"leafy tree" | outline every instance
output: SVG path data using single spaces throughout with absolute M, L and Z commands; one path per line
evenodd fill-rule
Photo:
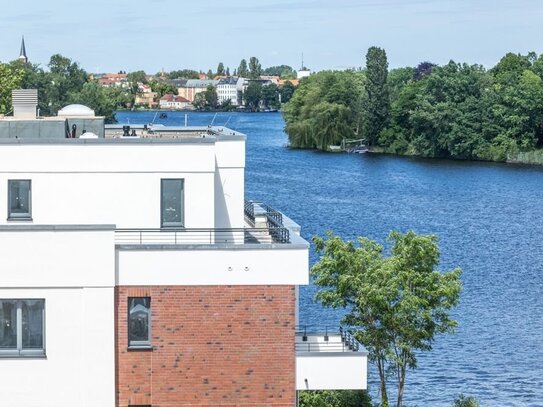
M 296 89 L 296 87 L 289 81 L 287 81 L 282 87 L 280 90 L 281 100 L 282 103 L 287 103 L 292 97 Z
M 209 85 L 206 90 L 197 94 L 194 99 L 193 104 L 194 107 L 199 110 L 207 110 L 216 109 L 218 106 L 218 97 L 216 89 L 213 85 Z
M 134 95 L 138 93 L 139 89 L 139 83 L 146 84 L 147 82 L 147 78 L 146 73 L 142 70 L 138 71 L 136 71 L 128 73 L 127 76 L 127 81 L 129 84 L 130 92 Z
M 323 390 L 319 391 L 299 391 L 299 406 L 302 407 L 372 407 L 371 399 L 369 395 L 366 391 L 346 390 L 338 391 Z
M 293 96 L 283 109 L 286 123 L 286 130 L 288 134 L 291 147 L 298 148 L 316 148 L 327 150 L 330 145 L 339 145 L 343 138 L 350 139 L 357 135 L 362 115 L 361 109 L 363 94 L 364 73 L 357 71 L 345 71 L 341 72 L 325 71 L 313 75 L 301 82 Z
M 426 61 L 419 64 L 415 70 L 414 75 L 414 79 L 416 80 L 420 80 L 428 76 L 432 73 L 433 67 L 434 69 L 437 65 L 434 64 Z
M 246 105 L 253 111 L 257 111 L 259 108 L 260 102 L 262 98 L 262 84 L 256 81 L 251 81 L 247 87 L 243 95 L 244 100 Z
M 83 104 L 92 108 L 97 116 L 105 116 L 106 122 L 111 123 L 115 122 L 115 110 L 120 107 L 117 103 L 117 101 L 112 92 L 118 92 L 125 93 L 120 90 L 113 88 L 104 88 L 95 82 L 89 82 L 84 84 L 80 91 L 75 92 L 71 92 L 68 98 L 68 103 L 76 103 Z
M 214 75 L 211 69 L 209 69 L 207 73 L 207 77 L 210 79 L 211 79 L 215 76 Z
M 273 83 L 262 86 L 262 92 L 261 98 L 264 105 L 267 108 L 277 109 L 280 108 L 279 95 L 279 89 L 277 85 Z
M 189 69 L 183 69 L 181 70 L 175 70 L 168 73 L 167 76 L 170 79 L 198 79 L 199 77 L 199 72 Z
M 224 65 L 221 61 L 218 65 L 217 70 L 217 76 L 224 76 L 225 74 L 225 70 Z
M 252 79 L 259 79 L 262 73 L 262 68 L 258 58 L 254 57 L 251 57 L 249 63 L 249 78 Z
M 238 76 L 243 78 L 247 78 L 249 74 L 247 63 L 245 59 L 242 59 L 237 70 L 237 74 Z
M 177 95 L 178 93 L 178 89 L 172 84 L 167 83 L 162 81 L 153 80 L 148 84 L 150 85 L 153 92 L 157 92 L 157 96 L 160 98 L 166 94 L 173 94 Z
M 385 129 L 388 123 L 390 102 L 387 83 L 388 71 L 388 63 L 386 53 L 383 49 L 376 47 L 370 47 L 366 56 L 366 89 L 368 101 L 367 106 L 366 135 L 367 143 L 371 146 L 375 145 L 382 130 Z
M 0 113 L 6 114 L 12 110 L 12 95 L 11 97 L 12 90 L 20 88 L 24 77 L 24 70 L 19 66 L 0 63 Z
M 226 69 L 226 76 L 228 77 L 232 76 L 230 74 L 230 69 L 228 66 Z
M 278 65 L 280 66 L 275 66 L 269 67 L 263 70 L 262 74 L 264 75 L 277 76 L 281 77 L 281 79 L 295 79 L 296 77 L 296 72 L 291 66 L 285 65 Z
M 466 396 L 462 394 L 460 394 L 460 395 L 456 397 L 453 403 L 452 407 L 479 407 L 479 403 L 475 397 L 470 396 Z
M 355 330 L 354 336 L 367 348 L 369 360 L 377 365 L 380 381 L 381 406 L 389 406 L 387 387 L 387 378 L 392 375 L 398 390 L 396 406 L 402 407 L 406 372 L 417 367 L 417 355 L 424 351 L 430 351 L 436 335 L 453 331 L 457 324 L 448 313 L 458 303 L 461 290 L 460 269 L 444 273 L 434 270 L 439 262 L 439 250 L 436 236 L 421 236 L 411 231 L 406 233 L 391 232 L 388 238 L 392 245 L 389 257 L 383 254 L 383 246 L 366 238 L 359 238 L 357 243 L 345 241 L 329 232 L 327 238 L 315 237 L 313 241 L 321 257 L 311 270 L 316 285 L 323 288 L 317 293 L 317 298 L 323 305 L 336 308 L 346 308 L 347 313 L 341 321 Z

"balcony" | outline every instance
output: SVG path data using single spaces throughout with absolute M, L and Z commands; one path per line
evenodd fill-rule
M 342 328 L 338 329 L 299 327 L 296 332 L 295 346 L 296 352 L 296 382 L 297 390 L 361 390 L 367 388 L 367 353 L 348 330 Z
M 245 202 L 245 228 L 222 228 L 200 229 L 185 228 L 141 229 L 116 229 L 115 234 L 115 243 L 117 255 L 118 278 L 121 285 L 160 285 L 265 284 L 290 284 L 295 285 L 308 284 L 308 243 L 299 236 L 299 227 L 284 215 L 261 203 Z

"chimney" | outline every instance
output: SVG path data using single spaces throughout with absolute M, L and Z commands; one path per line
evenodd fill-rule
M 36 119 L 36 112 L 38 101 L 38 93 L 37 89 L 20 89 L 18 90 L 12 90 L 13 117 L 20 119 Z

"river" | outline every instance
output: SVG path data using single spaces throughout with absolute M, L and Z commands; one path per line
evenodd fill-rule
M 456 334 L 438 337 L 431 352 L 420 356 L 418 369 L 408 372 L 405 399 L 409 406 L 450 406 L 458 393 L 474 395 L 486 406 L 543 406 L 543 200 L 543 168 L 489 163 L 418 159 L 381 155 L 330 154 L 284 148 L 287 141 L 282 116 L 276 113 L 188 113 L 188 125 L 225 125 L 247 134 L 246 195 L 248 199 L 261 200 L 282 211 L 301 225 L 304 239 L 331 230 L 349 240 L 363 235 L 383 242 L 390 230 L 413 231 L 440 236 L 441 270 L 462 267 L 464 288 L 460 304 L 453 313 L 459 324 Z M 342 312 L 324 308 L 314 302 L 315 286 L 301 287 L 300 324 L 337 326 Z M 151 112 L 119 112 L 117 116 L 119 123 L 147 123 L 153 121 L 155 114 Z M 168 118 L 157 122 L 168 125 L 183 125 L 185 113 L 168 113 Z M 370 391 L 376 397 L 378 375 L 370 366 Z M 310 263 L 318 259 L 312 248 Z

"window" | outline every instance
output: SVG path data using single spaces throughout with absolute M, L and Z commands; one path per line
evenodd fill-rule
M 150 297 L 128 297 L 128 346 L 136 348 L 148 348 L 151 346 L 150 335 Z
M 45 354 L 44 339 L 44 310 L 45 300 L 41 299 L 0 299 L 0 356 L 39 356 Z
M 161 179 L 161 227 L 184 227 L 184 215 L 183 211 L 184 199 L 184 179 Z
M 8 180 L 8 219 L 13 220 L 22 219 L 27 220 L 31 219 L 31 180 Z

